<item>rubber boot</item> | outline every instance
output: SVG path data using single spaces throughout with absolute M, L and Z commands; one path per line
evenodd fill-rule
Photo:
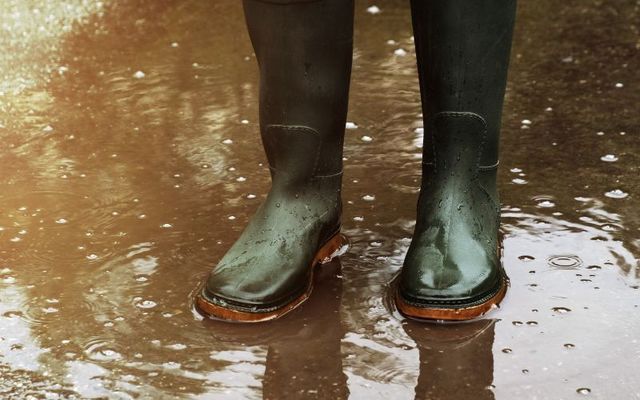
M 496 185 L 499 132 L 516 6 L 516 0 L 413 0 L 411 4 L 425 128 L 425 143 L 423 149 L 423 173 L 414 234 L 400 275 L 396 304 L 403 314 L 416 319 L 465 320 L 480 316 L 499 303 L 505 295 L 508 281 L 500 262 L 498 237 L 500 205 Z
M 272 186 L 268 195 L 239 238 L 213 270 L 196 299 L 196 304 L 203 313 L 214 318 L 242 322 L 257 322 L 278 318 L 301 304 L 310 294 L 313 283 L 313 268 L 320 262 L 329 260 L 346 245 L 346 239 L 340 234 L 342 155 L 352 57 L 353 15 L 353 0 L 245 0 L 243 4 L 248 28 L 260 70 L 260 102 L 259 107 L 261 137 L 271 170 Z

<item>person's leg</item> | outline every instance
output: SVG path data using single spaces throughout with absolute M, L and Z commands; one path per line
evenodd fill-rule
M 516 6 L 516 0 L 412 0 L 411 4 L 425 127 L 425 140 L 423 156 L 423 174 L 415 232 L 401 273 L 396 302 L 401 312 L 410 317 L 428 319 L 462 320 L 479 316 L 501 301 L 506 291 L 507 279 L 500 264 L 498 237 L 500 205 L 496 185 L 499 132 Z
M 340 234 L 342 154 L 352 56 L 353 0 L 244 0 L 244 7 L 247 24 L 260 69 L 260 126 L 262 140 L 271 170 L 272 187 L 265 201 L 257 211 L 240 237 L 214 269 L 196 300 L 199 309 L 206 314 L 221 319 L 252 322 L 277 318 L 301 303 L 311 291 L 312 268 L 318 259 L 326 258 L 343 246 L 344 239 Z

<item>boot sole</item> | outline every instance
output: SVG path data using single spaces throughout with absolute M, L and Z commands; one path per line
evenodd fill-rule
M 403 299 L 399 291 L 396 291 L 395 302 L 398 309 L 405 316 L 413 319 L 422 320 L 462 321 L 470 320 L 481 316 L 485 314 L 495 306 L 498 306 L 505 296 L 509 282 L 506 274 L 502 271 L 500 282 L 500 286 L 495 294 L 479 304 L 475 303 L 471 305 L 457 304 L 450 307 L 444 307 L 437 305 L 430 306 L 428 303 L 423 306 L 418 306 L 409 303 Z
M 347 250 L 349 243 L 347 237 L 340 233 L 337 233 L 328 240 L 317 252 L 310 266 L 312 271 L 307 289 L 304 293 L 292 301 L 276 308 L 275 311 L 272 306 L 268 311 L 264 312 L 258 311 L 244 311 L 226 307 L 210 302 L 201 289 L 195 300 L 195 304 L 201 313 L 210 318 L 231 322 L 248 323 L 253 323 L 273 320 L 281 317 L 295 309 L 308 299 L 313 289 L 313 284 L 315 272 L 315 267 L 320 264 L 324 264 L 341 255 Z M 245 308 L 250 308 L 255 305 L 246 305 Z

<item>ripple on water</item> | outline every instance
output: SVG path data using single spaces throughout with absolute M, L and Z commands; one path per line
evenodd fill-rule
M 121 353 L 115 344 L 109 342 L 103 338 L 94 337 L 87 342 L 84 346 L 84 352 L 90 360 L 101 362 L 110 362 L 117 361 L 123 358 Z
M 553 196 L 541 195 L 539 196 L 535 196 L 532 198 L 536 203 L 536 207 L 541 208 L 551 208 L 555 207 L 555 200 Z
M 398 192 L 409 194 L 414 194 L 419 193 L 421 181 L 420 166 L 410 166 L 410 165 L 405 168 L 400 169 L 390 180 L 389 187 Z
M 558 256 L 553 256 L 548 259 L 548 264 L 553 267 L 561 269 L 575 269 L 582 265 L 582 261 L 579 256 L 573 255 L 556 255 Z

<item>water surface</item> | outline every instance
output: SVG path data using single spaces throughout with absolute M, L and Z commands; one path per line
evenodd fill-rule
M 279 322 L 248 327 L 203 320 L 191 305 L 193 291 L 237 237 L 270 186 L 257 126 L 257 69 L 244 24 L 240 2 L 165 1 L 5 0 L 0 11 L 0 236 L 0 396 L 4 398 L 155 398 L 232 399 L 335 398 L 506 399 L 640 398 L 637 372 L 640 365 L 640 254 L 638 88 L 640 8 L 632 1 L 574 0 L 521 0 L 503 121 L 500 176 L 504 262 L 512 284 L 502 308 L 477 322 L 451 326 L 425 325 L 404 320 L 394 308 L 388 293 L 411 240 L 420 173 L 422 126 L 408 1 L 387 1 L 378 3 L 381 13 L 366 12 L 371 2 L 357 1 L 353 80 L 345 151 L 344 230 L 353 243 L 350 252 L 323 268 L 312 297 L 305 305 Z

